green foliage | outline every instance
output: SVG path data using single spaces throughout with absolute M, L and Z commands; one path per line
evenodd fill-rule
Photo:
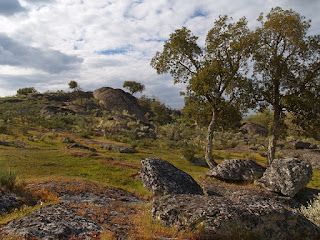
M 194 94 L 185 97 L 185 107 L 183 112 L 184 114 L 184 118 L 186 122 L 191 124 L 195 123 L 200 126 L 209 126 L 212 116 L 212 108 L 209 102 L 206 101 L 202 98 L 197 98 Z M 221 107 L 221 111 L 218 116 L 220 116 L 217 122 L 217 128 L 220 128 L 224 130 L 236 129 L 241 126 L 242 114 L 238 107 L 234 105 L 226 105 L 223 107 Z
M 68 84 L 70 89 L 73 89 L 75 91 L 79 91 L 80 89 L 80 87 L 76 81 L 70 81 Z
M 181 149 L 180 152 L 182 157 L 183 157 L 190 162 L 192 162 L 194 158 L 196 153 L 197 153 L 196 147 L 193 145 L 189 143 L 185 143 Z
M 144 91 L 145 90 L 145 86 L 143 84 L 133 81 L 125 81 L 123 85 L 123 88 L 127 88 L 132 94 L 134 94 L 138 92 L 140 92 L 140 93 Z
M 260 95 L 263 104 L 272 105 L 274 113 L 273 128 L 269 147 L 271 150 L 268 154 L 269 161 L 273 161 L 276 143 L 279 136 L 280 122 L 280 117 L 284 109 L 287 111 L 309 112 L 313 109 L 319 113 L 319 108 L 308 107 L 308 97 L 304 98 L 299 98 L 309 92 L 316 93 L 319 88 L 320 60 L 320 39 L 319 35 L 313 36 L 308 36 L 307 33 L 310 26 L 310 21 L 306 21 L 304 17 L 292 10 L 284 10 L 279 7 L 275 7 L 266 16 L 266 22 L 262 13 L 258 20 L 261 23 L 261 27 L 257 28 L 254 34 L 255 46 L 253 53 L 255 80 L 256 85 L 259 87 L 257 91 Z M 320 114 L 311 114 L 303 116 L 308 118 L 317 119 Z M 313 99 L 317 102 L 315 94 L 311 94 Z
M 154 121 L 154 122 L 162 124 L 167 123 L 171 121 L 170 113 L 170 109 L 169 109 L 155 97 L 151 98 L 148 98 L 148 97 L 144 95 L 139 100 L 139 104 L 149 112 L 148 119 L 150 121 Z
M 268 129 L 270 133 L 271 129 L 272 131 L 273 114 L 270 109 L 271 108 L 269 108 L 262 109 L 264 110 L 253 115 L 248 116 L 246 119 L 246 121 L 260 125 Z
M 169 73 L 173 76 L 175 83 L 187 83 L 187 87 L 186 91 L 187 101 L 192 99 L 193 103 L 188 105 L 196 105 L 191 107 L 192 111 L 202 111 L 202 108 L 211 107 L 212 117 L 208 130 L 207 154 L 206 159 L 208 163 L 212 163 L 212 167 L 216 164 L 212 157 L 212 144 L 213 132 L 217 125 L 219 115 L 222 110 L 226 106 L 236 103 L 238 109 L 247 107 L 252 104 L 250 96 L 254 93 L 252 91 L 251 81 L 245 77 L 247 70 L 247 61 L 250 57 L 251 45 L 251 33 L 247 26 L 246 18 L 241 18 L 237 23 L 228 23 L 230 19 L 226 16 L 221 16 L 215 22 L 213 28 L 208 32 L 206 40 L 206 46 L 203 51 L 197 43 L 198 37 L 194 36 L 190 31 L 184 27 L 171 34 L 169 40 L 165 42 L 162 53 L 157 52 L 151 62 L 151 66 L 156 69 L 158 74 Z
M 25 87 L 27 88 L 22 88 L 17 90 L 17 96 L 26 96 L 33 93 L 38 93 L 38 91 L 33 87 Z
M 1 167 L 0 172 L 0 186 L 11 191 L 12 191 L 16 184 L 17 176 L 16 172 L 15 172 L 10 169 L 2 169 Z

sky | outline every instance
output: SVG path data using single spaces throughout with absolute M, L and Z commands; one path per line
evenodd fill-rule
M 157 75 L 156 70 L 150 66 L 150 61 L 157 51 L 161 51 L 164 43 L 172 32 L 184 26 L 191 30 L 193 34 L 199 37 L 198 44 L 203 47 L 207 32 L 213 27 L 213 23 L 219 16 L 226 14 L 236 20 L 244 16 L 248 19 L 248 28 L 253 29 L 260 25 L 256 20 L 261 12 L 268 13 L 272 7 L 280 6 L 284 9 L 291 9 L 312 20 L 309 35 L 320 34 L 320 0 L 166 0 L 0 0 L 0 97 L 13 96 L 19 88 L 33 87 L 40 92 L 61 90 L 68 91 L 68 83 L 72 80 L 76 81 L 84 91 L 92 91 L 101 87 L 122 88 L 124 81 L 136 81 L 144 84 L 146 89 L 144 94 L 150 97 L 155 96 L 162 102 L 173 108 L 182 108 L 184 104 L 183 97 L 178 93 L 184 90 L 185 85 L 173 85 L 173 79 L 169 74 Z

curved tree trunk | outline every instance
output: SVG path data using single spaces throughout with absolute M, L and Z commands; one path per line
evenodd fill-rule
M 273 161 L 275 157 L 276 146 L 278 138 L 279 138 L 280 126 L 280 120 L 281 108 L 279 105 L 275 105 L 274 108 L 274 113 L 273 126 L 273 130 L 269 140 L 268 153 L 268 165 L 270 165 Z
M 213 145 L 213 133 L 217 123 L 218 113 L 214 108 L 211 121 L 208 127 L 207 140 L 206 152 L 205 159 L 210 169 L 213 168 L 218 165 L 214 160 L 212 153 Z

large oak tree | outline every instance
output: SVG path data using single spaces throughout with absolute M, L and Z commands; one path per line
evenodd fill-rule
M 311 117 L 309 109 L 319 113 L 319 106 L 318 110 L 311 106 L 312 101 L 319 101 L 317 98 L 319 87 L 319 80 L 320 64 L 319 35 L 315 36 L 308 36 L 307 32 L 310 26 L 310 21 L 306 21 L 304 17 L 292 10 L 284 10 L 279 7 L 275 7 L 266 16 L 266 22 L 262 13 L 257 21 L 261 21 L 261 26 L 255 30 L 256 47 L 253 55 L 255 79 L 260 88 L 260 92 L 262 97 L 262 101 L 272 106 L 274 114 L 273 125 L 273 129 L 269 140 L 268 155 L 268 162 L 270 165 L 275 156 L 276 143 L 279 137 L 280 121 L 283 111 L 293 111 L 300 114 L 306 114 L 302 117 Z
M 243 106 L 247 105 L 250 93 L 251 81 L 245 77 L 247 72 L 247 62 L 250 56 L 251 48 L 251 43 L 250 39 L 251 33 L 247 26 L 246 18 L 241 18 L 238 22 L 230 23 L 230 19 L 226 16 L 221 16 L 215 22 L 213 28 L 208 32 L 204 50 L 197 43 L 198 38 L 191 33 L 191 31 L 184 27 L 173 32 L 165 43 L 162 52 L 157 52 L 151 62 L 151 66 L 156 69 L 158 74 L 169 73 L 173 76 L 175 83 L 186 83 L 186 95 L 196 100 L 195 104 L 210 104 L 212 115 L 208 129 L 206 151 L 206 161 L 211 169 L 218 164 L 213 160 L 212 149 L 214 128 L 216 128 L 220 113 L 224 107 L 235 103 Z

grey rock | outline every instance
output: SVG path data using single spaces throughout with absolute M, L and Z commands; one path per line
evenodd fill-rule
M 191 161 L 192 164 L 197 166 L 208 167 L 209 167 L 205 159 L 200 157 L 194 157 Z
M 287 196 L 292 197 L 300 190 L 304 188 L 311 181 L 312 177 L 312 167 L 311 163 L 294 158 L 288 158 L 286 159 L 275 159 L 270 166 L 265 172 L 262 178 L 261 178 L 253 183 L 264 188 L 270 191 L 280 193 Z
M 16 194 L 12 193 L 8 193 L 3 191 L 0 189 L 0 215 L 5 212 L 7 212 L 14 208 L 17 208 L 23 205 L 23 203 Z
M 310 149 L 311 144 L 307 142 L 305 142 L 299 141 L 295 143 L 295 149 Z
M 75 148 L 83 149 L 88 150 L 93 152 L 97 152 L 97 150 L 93 148 L 91 148 L 87 146 L 77 143 L 73 143 L 67 146 L 68 149 Z
M 136 119 L 145 120 L 145 118 L 146 110 L 140 106 L 137 99 L 129 93 L 126 92 L 120 89 L 115 89 L 108 87 L 104 87 L 94 91 L 93 94 L 94 97 L 99 100 L 100 104 L 104 106 L 104 109 L 110 111 L 110 112 L 115 111 L 122 113 L 123 111 L 127 111 L 130 115 L 134 115 Z
M 110 150 L 115 151 L 121 153 L 135 153 L 139 152 L 135 149 L 123 146 L 116 145 L 112 144 L 104 144 L 100 145 L 100 147 L 106 149 L 106 150 Z
M 183 195 L 167 195 L 165 196 L 156 196 L 153 200 L 151 212 L 154 219 L 159 219 L 165 226 L 177 226 L 182 229 L 190 229 L 200 234 L 200 239 L 260 239 L 267 240 L 290 239 L 313 239 L 315 240 L 320 238 L 320 229 L 299 213 L 288 209 L 273 200 L 263 199 L 256 199 L 252 201 L 251 196 L 243 197 L 239 203 L 226 198 L 217 196 Z
M 40 110 L 40 115 L 43 117 L 48 118 L 52 117 L 57 114 L 70 115 L 68 114 L 75 115 L 75 112 L 73 110 L 60 107 L 54 106 L 46 106 Z
M 268 129 L 260 125 L 254 123 L 248 122 L 243 125 L 240 130 L 243 134 L 250 134 L 259 135 L 265 137 L 269 136 L 268 135 Z
M 89 239 L 103 231 L 102 227 L 91 219 L 79 215 L 73 210 L 72 210 L 68 204 L 59 204 L 57 205 L 52 205 L 43 207 L 30 213 L 22 218 L 13 220 L 2 228 L 0 237 L 11 236 L 20 237 L 30 239 L 69 239 L 74 236 L 78 239 Z
M 161 195 L 168 194 L 196 194 L 203 195 L 203 191 L 196 181 L 188 174 L 178 169 L 174 166 L 168 162 L 158 158 L 148 158 L 142 161 L 141 178 L 145 187 L 152 193 Z
M 243 181 L 241 180 L 249 181 L 257 179 L 262 177 L 263 173 L 265 172 L 265 168 L 255 162 L 251 160 L 245 159 L 229 159 L 225 160 L 219 164 L 214 168 L 207 171 L 206 175 L 221 179 L 228 180 L 238 180 Z

